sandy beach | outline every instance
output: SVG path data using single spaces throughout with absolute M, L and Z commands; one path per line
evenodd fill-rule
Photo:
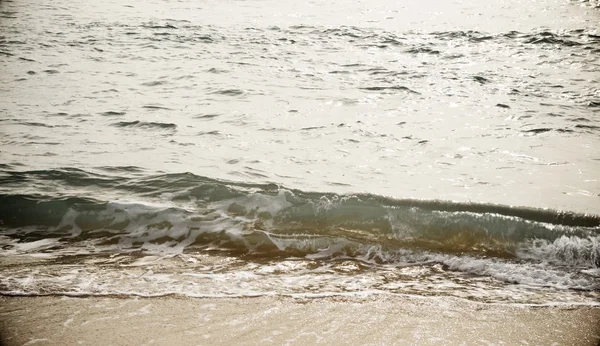
M 139 298 L 94 297 L 76 298 L 54 296 L 50 297 L 0 297 L 0 333 L 2 346 L 25 345 L 216 345 L 266 344 L 307 345 L 314 344 L 385 345 L 598 345 L 600 341 L 600 308 L 586 307 L 535 307 L 481 304 L 447 298 L 430 298 L 387 296 L 363 298 L 293 298 L 269 297 L 247 298 L 187 298 L 183 297 Z

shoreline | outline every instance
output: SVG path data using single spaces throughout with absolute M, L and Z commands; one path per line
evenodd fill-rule
M 193 298 L 178 296 L 149 298 L 81 297 L 52 296 L 30 297 L 0 296 L 0 345 L 131 345 L 200 345 L 283 344 L 296 345 L 319 344 L 381 345 L 402 344 L 432 345 L 439 344 L 519 344 L 600 345 L 600 307 L 584 306 L 534 306 L 483 304 L 444 297 L 377 296 L 361 297 L 294 298 L 266 296 L 249 298 Z

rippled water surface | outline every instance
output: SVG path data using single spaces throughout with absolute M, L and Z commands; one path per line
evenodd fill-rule
M 0 287 L 4 294 L 184 294 L 193 296 L 283 294 L 315 295 L 370 292 L 449 295 L 484 301 L 533 303 L 568 302 L 595 304 L 600 286 L 600 12 L 595 2 L 539 1 L 339 1 L 41 1 L 1 0 L 0 7 L 0 241 L 3 248 Z

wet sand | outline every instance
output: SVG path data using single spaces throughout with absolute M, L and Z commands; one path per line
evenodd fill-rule
M 436 345 L 441 344 L 494 345 L 600 345 L 600 308 L 588 307 L 534 307 L 478 304 L 447 298 L 432 298 L 377 296 L 368 298 L 317 298 L 307 299 L 271 297 L 249 298 L 191 298 L 175 297 L 153 298 L 0 297 L 0 340 L 2 345 L 205 345 L 278 344 L 300 345 L 323 344 L 374 345 Z

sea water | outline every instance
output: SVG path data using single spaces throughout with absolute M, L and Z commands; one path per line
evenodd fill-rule
M 262 1 L 38 1 L 0 1 L 0 293 L 8 295 L 71 295 L 302 296 L 400 294 L 448 296 L 493 303 L 597 305 L 600 294 L 600 13 L 595 2 L 505 0 L 491 3 L 464 1 Z

